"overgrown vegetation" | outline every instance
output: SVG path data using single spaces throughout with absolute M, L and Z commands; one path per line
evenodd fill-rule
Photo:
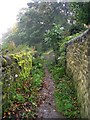
M 62 113 L 64 113 L 62 114 L 69 118 L 80 118 L 80 106 L 77 99 L 77 95 L 73 81 L 73 80 L 72 76 L 68 75 L 67 76 L 66 69 L 66 65 L 65 67 L 66 63 L 65 65 L 66 59 L 65 61 L 66 57 L 65 54 L 66 50 L 65 52 L 66 43 L 73 38 L 79 35 L 79 33 L 76 34 L 72 36 L 69 36 L 63 39 L 59 44 L 60 44 L 60 48 L 58 52 L 60 52 L 60 57 L 58 61 L 58 64 L 54 65 L 51 64 L 51 67 L 49 68 L 51 73 L 52 73 L 55 83 L 55 92 L 54 94 L 56 106 L 58 111 Z
M 80 107 L 77 100 L 76 92 L 74 86 L 73 81 L 70 75 L 67 75 L 66 70 L 66 45 L 68 41 L 77 36 L 83 31 L 85 30 L 84 24 L 88 25 L 87 27 L 89 26 L 90 22 L 90 2 L 84 3 L 83 2 L 79 3 L 71 3 L 65 2 L 67 3 L 59 2 L 41 2 L 41 0 L 37 0 L 37 2 L 33 1 L 33 2 L 28 3 L 28 8 L 23 9 L 19 12 L 17 20 L 17 24 L 12 28 L 8 30 L 4 35 L 3 33 L 2 42 L 3 40 L 2 48 L 1 53 L 2 51 L 2 82 L 0 82 L 0 83 L 3 87 L 3 118 L 5 118 L 10 119 L 14 117 L 22 119 L 25 118 L 35 118 L 36 114 L 36 110 L 38 101 L 38 93 L 42 85 L 42 79 L 44 75 L 43 68 L 43 63 L 46 62 L 46 67 L 50 66 L 49 67 L 49 68 L 53 76 L 55 83 L 55 100 L 58 111 L 63 113 L 66 117 L 73 118 L 80 118 L 80 111 L 79 107 Z M 36 48 L 39 53 L 35 53 Z M 40 55 L 44 53 L 44 57 Z M 42 58 L 45 57 L 46 61 Z M 28 48 L 31 47 L 33 48 Z
M 88 2 L 75 2 L 71 4 L 71 6 L 72 10 L 75 15 L 75 19 L 76 18 L 78 22 L 88 25 L 90 24 L 90 14 L 89 16 L 90 10 L 90 1 Z
M 74 84 L 72 78 L 73 77 L 68 77 L 65 75 L 65 71 L 63 67 L 57 66 L 55 66 L 50 69 L 52 70 L 50 70 L 53 76 L 53 77 L 55 84 L 55 92 L 54 94 L 56 106 L 58 111 L 62 113 L 62 114 L 68 118 L 80 118 L 80 108 L 77 98 L 77 96 Z
M 13 118 L 14 116 L 14 120 L 16 118 L 22 118 L 20 119 L 27 118 L 34 118 L 36 114 L 36 110 L 38 101 L 38 93 L 40 88 L 42 84 L 42 79 L 44 75 L 43 69 L 42 60 L 41 58 L 35 58 L 34 56 L 32 60 L 32 56 L 30 52 L 19 52 L 21 53 L 11 54 L 9 55 L 12 60 L 14 60 L 12 64 L 7 66 L 3 66 L 3 75 L 2 79 L 3 87 L 3 118 L 8 118 L 6 119 Z

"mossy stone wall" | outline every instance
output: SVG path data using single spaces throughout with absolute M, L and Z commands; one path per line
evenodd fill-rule
M 90 119 L 90 29 L 88 29 L 88 30 L 84 32 L 84 33 L 77 37 L 69 41 L 67 44 L 66 53 L 67 51 L 66 55 L 67 69 L 67 73 L 72 75 L 73 77 L 73 78 L 77 92 L 78 100 L 81 106 L 81 116 L 82 118 L 86 118 Z

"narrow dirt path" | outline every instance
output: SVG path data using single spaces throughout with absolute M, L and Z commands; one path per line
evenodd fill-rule
M 39 106 L 37 112 L 38 110 L 38 117 L 36 118 L 60 118 L 58 119 L 63 118 L 65 118 L 63 116 L 59 114 L 56 110 L 54 99 L 53 93 L 54 95 L 54 91 L 55 87 L 54 89 L 54 83 L 49 72 L 47 68 L 45 68 L 45 78 L 44 78 L 42 90 L 40 91 Z

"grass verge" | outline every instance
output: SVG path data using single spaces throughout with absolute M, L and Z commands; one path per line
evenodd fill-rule
M 67 77 L 64 73 L 65 73 L 64 70 L 64 68 L 63 67 L 55 66 L 53 68 L 52 66 L 50 70 L 53 76 L 53 77 L 55 84 L 55 92 L 54 94 L 56 106 L 57 110 L 63 114 L 65 116 L 67 117 L 65 118 L 80 118 L 80 107 L 78 103 L 76 92 L 73 82 L 72 78 L 71 77 Z

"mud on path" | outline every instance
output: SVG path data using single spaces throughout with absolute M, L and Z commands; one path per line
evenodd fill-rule
M 37 117 L 38 115 L 37 119 L 40 118 L 60 118 L 58 119 L 63 118 L 64 118 L 61 114 L 56 111 L 56 109 L 54 99 L 54 94 L 53 96 L 54 92 L 54 88 L 55 90 L 54 83 L 49 72 L 47 68 L 45 68 L 45 75 L 43 83 L 42 90 L 40 92 L 39 97 L 40 95 L 39 100 L 39 106 L 37 110 Z

